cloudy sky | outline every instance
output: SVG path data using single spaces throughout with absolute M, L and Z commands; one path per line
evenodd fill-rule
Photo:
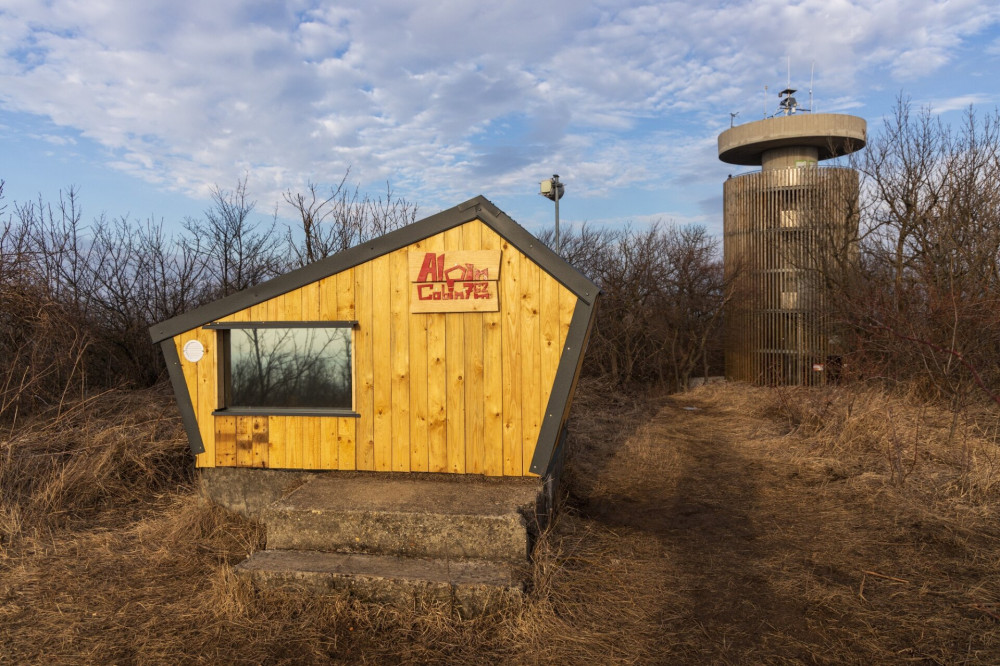
M 54 198 L 71 184 L 79 188 L 86 217 L 127 215 L 174 222 L 203 214 L 212 184 L 230 187 L 245 174 L 259 210 L 272 211 L 284 190 L 337 182 L 350 167 L 350 180 L 373 192 L 391 185 L 395 193 L 418 204 L 422 217 L 482 193 L 534 231 L 552 220 L 552 204 L 538 195 L 538 181 L 558 172 L 568 188 L 561 209 L 563 221 L 615 224 L 659 219 L 721 228 L 721 181 L 739 169 L 718 162 L 715 137 L 731 123 L 752 121 L 773 113 L 791 61 L 791 83 L 806 104 L 812 67 L 815 111 L 860 114 L 874 130 L 900 93 L 950 118 L 972 103 L 985 113 L 1000 105 L 1000 4 L 992 0 L 751 0 L 656 2 L 620 0 L 503 2 L 374 0 L 337 2 L 217 0 L 0 0 L 0 178 L 6 181 L 6 202 Z

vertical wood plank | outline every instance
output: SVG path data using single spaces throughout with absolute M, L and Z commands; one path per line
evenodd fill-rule
M 355 286 L 355 294 L 354 303 L 359 327 L 355 331 L 355 348 L 357 353 L 355 367 L 355 377 L 356 381 L 355 398 L 359 415 L 356 438 L 356 459 L 355 468 L 361 470 L 375 470 L 374 419 L 374 395 L 373 348 L 372 329 L 373 325 L 372 310 L 372 263 L 368 262 L 354 268 Z M 342 458 L 341 465 L 346 462 Z
M 216 466 L 229 467 L 238 466 L 237 443 L 237 431 L 238 425 L 235 418 L 230 416 L 214 416 L 216 447 Z
M 284 419 L 285 443 L 285 465 L 287 469 L 303 469 L 303 456 L 302 417 L 285 416 Z
M 357 464 L 355 456 L 356 448 L 356 436 L 358 419 L 352 417 L 350 418 L 337 418 L 337 444 L 339 451 L 338 462 L 338 469 L 345 470 L 355 470 Z
M 268 416 L 268 457 L 269 467 L 282 469 L 286 468 L 285 459 L 285 417 L 281 416 Z
M 321 303 L 321 286 L 319 281 L 314 281 L 298 289 L 299 295 L 300 309 L 299 316 L 301 321 L 315 321 L 320 319 Z
M 464 345 L 464 315 L 460 313 L 445 314 L 446 346 L 447 401 L 446 427 L 447 431 L 447 471 L 451 473 L 465 473 L 465 383 L 466 379 Z M 463 236 L 461 227 L 456 227 L 445 232 L 445 251 L 463 249 Z
M 543 271 L 539 273 L 539 314 L 541 345 L 540 383 L 539 404 L 543 420 L 561 354 L 560 331 L 560 291 L 561 287 L 556 280 Z
M 287 318 L 284 313 L 284 294 L 270 299 L 265 304 L 265 316 L 262 321 L 280 321 Z
M 252 419 L 252 461 L 253 467 L 262 468 L 268 468 L 269 425 L 268 416 L 254 416 Z
M 319 288 L 319 303 L 318 320 L 331 321 L 339 319 L 339 288 L 337 276 L 333 275 L 322 279 L 318 282 Z
M 298 289 L 286 293 L 280 297 L 282 318 L 287 321 L 301 321 L 303 309 L 303 289 Z
M 337 308 L 336 313 L 336 319 L 340 320 L 349 321 L 356 319 L 355 298 L 355 284 L 354 269 L 348 269 L 336 275 Z
M 503 476 L 503 387 L 501 315 L 503 306 L 502 301 L 500 311 L 483 314 L 483 428 L 484 454 L 483 473 L 494 476 Z M 481 232 L 483 249 L 501 249 L 501 238 L 485 225 Z
M 247 311 L 249 314 L 248 321 L 264 321 L 268 320 L 268 303 L 266 301 L 252 305 Z
M 337 458 L 337 468 L 344 470 L 353 470 L 357 468 L 356 455 L 356 436 L 358 419 L 352 418 L 338 418 L 336 439 L 338 451 Z M 337 307 L 337 319 L 344 321 L 356 320 L 355 293 L 355 278 L 353 269 L 348 269 L 336 275 Z M 356 410 L 358 406 L 358 392 L 359 388 L 357 376 L 358 358 L 358 328 L 352 329 L 352 408 Z
M 409 300 L 408 250 L 404 248 L 389 254 L 390 299 L 387 303 L 390 311 L 390 350 L 392 379 L 391 390 L 391 470 L 399 472 L 410 472 L 410 403 Z
M 522 476 L 521 379 L 521 331 L 520 327 L 521 301 L 520 283 L 521 275 L 521 256 L 519 251 L 507 241 L 502 241 L 500 292 L 502 323 L 503 420 L 503 473 L 507 476 Z
M 321 469 L 320 417 L 293 417 L 297 422 L 297 431 L 300 435 L 303 453 L 302 466 L 303 469 Z
M 447 442 L 447 360 L 446 315 L 438 313 L 426 315 L 428 367 L 427 375 L 428 427 L 428 472 L 445 472 L 448 467 Z M 426 240 L 426 251 L 440 252 L 444 250 L 444 234 L 438 234 Z
M 484 428 L 484 340 L 483 336 L 484 318 L 483 313 L 466 313 L 461 315 L 464 323 L 465 378 L 465 473 L 482 474 L 485 468 Z M 482 249 L 481 223 L 476 220 L 462 225 L 464 250 L 477 250 Z
M 339 424 L 340 418 L 324 417 L 319 420 L 320 461 L 319 468 L 326 470 L 335 470 L 339 468 Z
M 521 352 L 520 359 L 521 363 L 522 447 L 522 475 L 529 475 L 528 469 L 536 446 L 541 423 L 541 410 L 538 400 L 541 389 L 540 373 L 541 359 L 539 308 L 539 267 L 534 262 L 524 258 L 521 263 Z
M 358 353 L 355 371 L 358 382 L 357 395 L 359 413 L 357 447 L 357 469 L 366 470 L 375 470 L 375 390 L 374 353 L 372 349 L 372 266 L 370 262 L 354 267 L 355 284 L 354 305 L 358 314 L 358 328 L 355 332 L 355 339 Z
M 391 470 L 392 436 L 392 408 L 391 317 L 389 305 L 391 296 L 390 259 L 388 255 L 383 255 L 370 262 L 372 269 L 372 325 L 374 404 L 374 469 L 378 471 L 387 471 Z
M 410 469 L 415 472 L 428 472 L 429 461 L 428 442 L 428 361 L 427 328 L 428 314 L 408 314 L 409 372 L 410 421 L 409 426 L 410 450 Z M 421 240 L 410 246 L 410 250 L 416 252 L 424 251 L 425 245 Z
M 240 467 L 253 467 L 252 421 L 253 417 L 247 416 L 240 416 L 235 418 L 235 435 L 236 465 Z

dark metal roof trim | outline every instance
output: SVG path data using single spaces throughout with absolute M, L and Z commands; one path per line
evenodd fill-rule
M 483 200 L 477 208 L 480 214 L 476 216 L 510 242 L 523 254 L 530 258 L 551 276 L 562 284 L 584 302 L 590 304 L 594 302 L 599 291 L 597 286 L 532 234 L 483 197 L 476 197 Z
M 563 472 L 567 450 L 568 442 L 568 431 L 565 423 L 560 431 L 556 446 L 554 448 L 550 461 L 543 477 L 545 479 L 557 483 Z
M 587 304 L 593 303 L 598 291 L 594 284 L 480 194 L 468 201 L 362 244 L 195 309 L 150 327 L 149 332 L 154 343 L 166 340 L 186 331 L 199 327 L 249 307 L 371 260 L 475 219 L 480 219 Z
M 575 308 L 539 433 L 538 439 L 530 466 L 529 471 L 540 476 L 550 473 L 550 465 L 554 458 L 553 454 L 558 443 L 573 390 L 581 368 L 596 310 L 596 301 L 589 303 L 579 300 Z
M 168 339 L 161 342 L 161 349 L 165 359 L 171 384 L 180 412 L 183 426 L 185 430 L 192 453 L 196 455 L 204 453 L 205 449 L 200 433 L 193 404 L 184 377 L 179 356 L 173 340 Z
M 314 320 L 312 321 L 259 321 L 237 322 L 215 322 L 204 325 L 203 329 L 223 330 L 252 328 L 259 329 L 315 328 L 352 328 L 358 326 L 358 320 Z
M 228 407 L 212 411 L 213 416 L 267 416 L 271 415 L 311 417 L 360 418 L 360 414 L 349 409 L 327 408 L 292 408 L 270 407 Z

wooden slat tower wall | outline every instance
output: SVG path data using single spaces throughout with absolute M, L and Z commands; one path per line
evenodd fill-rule
M 823 289 L 823 275 L 844 274 L 856 252 L 858 183 L 857 172 L 850 168 L 814 167 L 761 171 L 730 178 L 724 185 L 724 239 L 727 274 L 734 280 L 736 293 L 726 313 L 726 374 L 729 379 L 768 384 L 820 384 L 826 382 L 839 351 L 831 345 L 831 323 L 828 313 L 828 296 Z M 814 370 L 814 364 L 820 364 L 824 370 Z

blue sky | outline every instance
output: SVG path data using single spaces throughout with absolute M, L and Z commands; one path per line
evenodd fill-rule
M 279 205 L 284 190 L 338 182 L 349 166 L 351 181 L 377 193 L 389 182 L 395 193 L 419 205 L 420 218 L 482 193 L 524 225 L 536 231 L 552 221 L 552 203 L 537 195 L 538 181 L 558 172 L 566 185 L 562 221 L 601 224 L 668 222 L 705 224 L 714 234 L 721 230 L 721 181 L 739 169 L 717 161 L 716 138 L 738 111 L 737 123 L 755 120 L 774 110 L 791 61 L 791 82 L 805 102 L 812 65 L 815 110 L 862 115 L 874 132 L 900 93 L 954 120 L 970 103 L 985 114 L 1000 103 L 1000 3 L 968 0 L 637 2 L 619 0 L 479 3 L 471 0 L 303 2 L 151 0 L 4 0 L 0 5 L 0 169 L 8 205 L 41 196 L 50 201 L 71 184 L 79 188 L 87 220 L 100 215 L 163 219 L 171 226 L 186 217 L 202 217 L 213 183 L 229 189 L 244 175 L 261 212 L 292 213 Z

